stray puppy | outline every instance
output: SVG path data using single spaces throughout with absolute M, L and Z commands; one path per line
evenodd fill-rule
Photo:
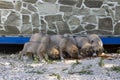
M 60 58 L 60 54 L 59 49 L 55 46 L 50 46 L 48 50 L 48 56 L 52 59 L 59 59 Z
M 19 55 L 20 53 L 20 58 L 27 55 L 29 57 L 27 58 L 34 59 L 35 53 L 36 55 L 36 50 L 37 48 L 39 43 L 35 42 L 28 42 L 26 43 L 25 43 L 23 48 L 22 51 L 20 51 Z
M 23 48 L 21 52 L 20 50 L 20 58 L 23 56 L 27 55 L 28 57 L 33 59 L 33 56 L 36 55 L 36 50 L 38 46 L 38 44 L 40 44 L 42 37 L 46 34 L 44 34 L 41 32 L 37 33 L 36 33 L 31 36 L 29 42 L 25 43 Z M 29 55 L 30 55 L 30 56 L 29 57 Z
M 60 44 L 59 45 L 61 54 L 65 55 L 64 54 L 63 52 L 67 52 L 70 57 L 73 58 L 78 58 L 78 49 L 76 45 L 77 44 L 73 44 L 75 43 L 69 38 L 63 38 L 60 42 Z
M 79 54 L 79 49 L 78 49 L 76 41 L 74 37 L 72 36 L 74 35 L 68 34 L 64 34 L 64 38 L 65 38 L 67 42 L 66 45 L 66 51 L 69 55 L 70 57 L 75 58 L 80 58 L 81 56 Z
M 91 57 L 92 55 L 92 46 L 89 41 L 86 37 L 76 36 L 78 37 L 75 37 L 76 42 L 79 49 L 80 55 L 84 57 Z
M 64 60 L 62 50 L 61 52 L 60 42 L 62 41 L 63 37 L 62 35 L 51 35 L 50 37 L 51 43 L 52 43 L 57 47 L 59 51 L 61 61 L 62 60 Z M 61 43 L 61 45 L 62 45 L 62 44 Z
M 90 34 L 92 35 L 88 35 L 87 37 L 92 45 L 94 55 L 93 53 L 93 56 L 97 56 L 95 55 L 99 56 L 103 53 L 104 47 L 103 49 L 103 44 L 99 36 L 95 34 Z
M 44 60 L 42 59 L 48 60 L 48 54 L 47 54 L 49 46 L 50 41 L 50 37 L 47 35 L 45 36 L 43 36 L 39 45 L 37 49 L 37 54 L 39 58 L 40 61 Z

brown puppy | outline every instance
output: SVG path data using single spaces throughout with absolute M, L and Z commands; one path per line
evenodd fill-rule
M 63 38 L 63 36 L 61 35 L 51 35 L 50 37 L 51 43 L 53 43 L 56 47 L 57 48 L 59 49 L 60 59 L 63 60 L 64 58 L 63 57 L 63 53 L 60 48 L 61 48 L 60 45 L 59 45 Z
M 59 59 L 60 58 L 60 54 L 59 49 L 55 46 L 50 46 L 48 50 L 48 56 L 52 59 Z
M 76 45 L 75 45 L 71 39 L 64 37 L 62 36 L 64 35 L 52 35 L 51 38 L 51 40 L 56 46 L 59 50 L 60 52 L 60 59 L 63 60 L 65 59 L 63 58 L 65 54 L 64 52 L 66 52 L 70 55 L 68 56 L 75 57 L 78 55 L 78 49 Z
M 50 37 L 47 35 L 45 36 L 43 36 L 39 45 L 37 49 L 37 54 L 40 60 L 41 62 L 42 60 L 43 59 L 48 59 L 48 55 L 47 54 L 49 46 L 50 41 Z
M 41 38 L 44 35 L 40 31 L 39 33 L 36 33 L 31 36 L 29 42 L 25 43 L 23 48 L 22 51 L 20 51 L 20 57 L 22 57 L 24 55 L 32 54 L 35 53 L 35 50 L 34 49 L 38 46 L 36 45 L 36 42 L 40 42 Z M 35 45 L 37 46 L 35 47 Z M 34 47 L 35 47 L 35 48 Z
M 22 51 L 20 51 L 20 57 L 22 57 L 24 55 L 36 55 L 36 50 L 38 46 L 38 44 L 40 44 L 42 37 L 46 34 L 44 34 L 41 32 L 37 33 L 36 33 L 31 36 L 29 42 L 25 43 Z M 30 58 L 31 58 L 31 57 L 30 56 Z
M 76 36 L 78 37 L 75 37 L 76 42 L 80 52 L 80 55 L 84 57 L 92 56 L 92 46 L 89 41 L 86 37 Z
M 79 53 L 78 48 L 75 43 L 70 39 L 72 38 L 68 38 L 67 40 L 66 47 L 66 52 L 73 58 L 78 58 L 79 57 Z
M 99 56 L 103 53 L 104 47 L 103 49 L 103 44 L 99 36 L 95 34 L 90 34 L 92 35 L 88 35 L 87 37 L 92 45 L 92 47 L 95 55 L 96 54 L 98 56 Z
M 64 36 L 67 42 L 66 45 L 66 51 L 69 55 L 70 57 L 75 58 L 80 58 L 79 51 L 77 45 L 77 44 L 74 37 L 72 36 L 74 35 L 68 34 L 64 34 Z
M 23 48 L 21 52 L 20 50 L 20 57 L 24 56 L 28 56 L 30 59 L 34 59 L 33 55 L 34 56 L 35 56 L 36 50 L 38 46 L 39 43 L 37 42 L 28 42 L 26 43 L 25 43 Z
M 78 58 L 78 52 L 79 54 L 78 49 L 76 45 L 69 37 L 64 37 L 66 38 L 62 38 L 59 44 L 59 48 L 61 49 L 59 49 L 62 55 L 62 57 L 64 53 L 62 52 L 67 52 L 71 58 Z

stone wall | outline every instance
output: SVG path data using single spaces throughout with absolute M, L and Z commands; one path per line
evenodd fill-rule
M 83 34 L 90 34 L 95 33 L 101 35 L 120 35 L 120 0 L 0 0 L 0 35 L 4 35 L 2 34 L 9 35 L 28 34 L 39 32 L 39 30 L 41 30 L 49 34 L 62 34 L 66 33 L 77 34 L 85 35 Z

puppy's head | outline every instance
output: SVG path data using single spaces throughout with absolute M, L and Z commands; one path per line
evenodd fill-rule
M 49 56 L 54 59 L 61 57 L 60 56 L 59 50 L 53 47 L 53 49 L 52 47 L 50 51 L 49 52 Z
M 73 44 L 74 45 L 68 46 L 67 46 L 66 50 L 67 48 L 67 53 L 72 57 L 77 57 L 79 52 L 78 49 L 78 47 L 77 46 Z
M 103 47 L 99 46 L 92 46 L 93 54 L 93 56 L 99 56 L 103 53 L 104 49 Z
M 91 46 L 85 48 L 81 48 L 81 55 L 84 57 L 89 57 L 93 55 L 93 51 Z
M 93 49 L 91 44 L 89 43 L 85 43 L 81 48 L 80 53 L 82 56 L 87 57 L 91 57 L 93 54 Z
M 71 48 L 71 52 L 74 53 L 78 53 L 78 49 L 76 45 L 72 45 Z

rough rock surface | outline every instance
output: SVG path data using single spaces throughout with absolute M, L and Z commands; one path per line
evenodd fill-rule
M 0 26 L 2 26 L 2 28 L 0 28 L 0 33 L 9 35 L 7 29 L 4 28 L 7 26 L 14 26 L 14 29 L 19 29 L 19 32 L 9 30 L 11 34 L 20 34 L 24 33 L 29 35 L 41 31 L 39 30 L 44 29 L 45 33 L 52 34 L 58 34 L 71 33 L 76 34 L 87 33 L 87 34 L 95 32 L 95 33 L 105 35 L 112 34 L 113 36 L 115 35 L 119 35 L 119 30 L 115 29 L 117 28 L 116 26 L 120 21 L 120 0 L 0 0 Z M 57 23 L 58 25 L 58 21 L 61 22 L 66 22 L 69 27 L 60 26 L 56 25 Z M 31 26 L 23 27 L 26 25 L 30 25 Z M 79 29 L 82 27 L 78 27 L 81 26 L 85 29 Z M 96 25 L 92 27 L 91 26 L 91 25 Z M 37 30 L 36 30 L 33 28 L 37 28 Z M 62 31 L 61 29 L 63 27 Z M 63 30 L 63 29 L 65 29 L 67 30 Z M 87 24 L 87 28 L 86 26 Z

